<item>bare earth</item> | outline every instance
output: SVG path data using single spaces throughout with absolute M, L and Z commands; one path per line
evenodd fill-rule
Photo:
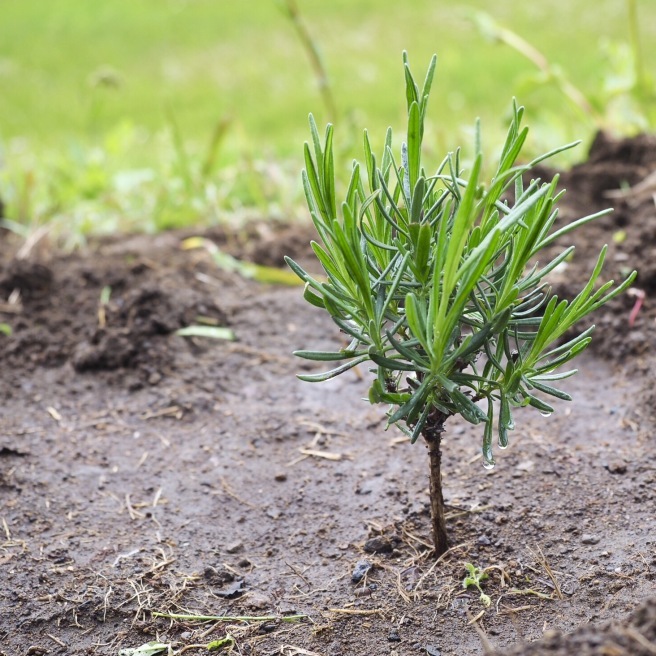
M 596 141 L 589 162 L 564 175 L 563 214 L 572 219 L 613 203 L 619 211 L 575 234 L 576 258 L 553 284 L 558 294 L 574 294 L 584 283 L 602 243 L 610 243 L 607 277 L 617 278 L 637 267 L 646 297 L 632 327 L 628 321 L 637 297 L 626 295 L 597 315 L 594 347 L 577 363 L 581 373 L 566 383 L 575 399 L 546 420 L 535 412 L 518 413 L 510 445 L 490 472 L 482 469 L 480 429 L 454 419 L 446 425 L 444 478 L 453 548 L 438 564 L 430 557 L 426 450 L 385 429 L 384 408 L 366 404 L 366 368 L 319 386 L 300 382 L 293 375 L 309 365 L 291 356 L 293 348 L 340 348 L 339 332 L 301 298 L 300 288 L 267 287 L 218 270 L 205 252 L 180 250 L 181 234 L 123 238 L 94 244 L 82 253 L 61 256 L 43 248 L 17 260 L 18 243 L 8 234 L 0 235 L 0 321 L 12 325 L 13 335 L 0 339 L 0 655 L 108 654 L 156 640 L 172 644 L 177 653 L 203 654 L 211 642 L 230 634 L 233 654 L 350 656 L 363 654 L 468 656 L 498 650 L 498 654 L 639 656 L 656 654 L 656 554 L 656 442 L 653 423 L 656 266 L 656 207 L 649 189 L 609 200 L 604 192 L 640 182 L 656 169 L 655 139 L 641 137 L 625 142 Z M 261 224 L 235 236 L 218 231 L 204 235 L 235 255 L 272 265 L 289 253 L 307 262 L 310 228 Z M 235 330 L 235 342 L 181 338 L 172 333 L 202 316 Z M 462 589 L 466 562 L 488 570 L 482 586 L 493 602 L 486 608 L 475 589 Z M 154 612 L 253 617 L 259 619 L 198 622 L 153 616 Z M 111 287 L 110 304 L 98 315 L 101 289 Z

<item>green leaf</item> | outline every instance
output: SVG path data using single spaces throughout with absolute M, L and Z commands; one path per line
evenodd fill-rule
M 228 328 L 203 325 L 191 325 L 174 331 L 176 335 L 184 337 L 198 337 L 233 341 L 235 338 L 234 332 Z
M 154 656 L 165 653 L 168 654 L 173 654 L 170 644 L 161 643 L 156 641 L 152 641 L 135 648 L 127 648 L 119 650 L 118 656 Z
M 366 354 L 327 372 L 316 374 L 297 374 L 297 378 L 306 382 L 324 382 L 341 374 L 369 359 L 369 356 Z
M 316 361 L 337 361 L 354 357 L 357 357 L 361 355 L 365 355 L 365 353 L 361 352 L 345 350 L 336 352 L 316 351 L 298 350 L 293 352 L 294 355 L 304 359 Z
M 417 102 L 413 102 L 410 106 L 408 118 L 407 144 L 408 158 L 408 163 L 409 189 L 415 189 L 419 178 L 421 157 L 422 131 L 421 120 L 419 106 Z
M 418 371 L 418 365 L 396 359 L 388 358 L 380 354 L 373 350 L 369 350 L 369 355 L 372 361 L 379 366 L 392 371 Z
M 411 398 L 394 412 L 388 419 L 388 425 L 394 424 L 402 419 L 410 420 L 419 413 L 427 401 L 433 381 L 432 376 L 426 376 L 417 389 L 412 394 Z
M 538 381 L 534 377 L 526 381 L 533 387 L 538 390 L 562 400 L 571 401 L 572 397 L 568 393 L 545 384 Z
M 427 354 L 431 354 L 431 349 L 427 342 L 426 333 L 426 325 L 425 318 L 422 313 L 422 307 L 414 293 L 410 292 L 406 295 L 405 302 L 405 309 L 408 326 L 412 334 L 419 342 L 425 350 Z
M 309 303 L 314 306 L 322 309 L 326 309 L 325 303 L 323 299 L 312 291 L 311 287 L 306 283 L 304 289 L 303 298 Z

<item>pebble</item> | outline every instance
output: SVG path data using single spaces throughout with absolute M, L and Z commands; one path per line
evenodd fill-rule
M 272 507 L 267 510 L 266 513 L 267 516 L 272 519 L 279 519 L 282 513 L 278 508 Z
M 381 553 L 388 553 L 392 552 L 393 548 L 391 541 L 387 538 L 383 536 L 377 536 L 366 541 L 364 545 L 364 551 L 368 553 L 372 553 L 376 554 Z
M 442 653 L 440 649 L 433 645 L 427 645 L 426 648 L 426 653 L 430 656 L 442 656 Z
M 270 596 L 261 593 L 253 592 L 248 595 L 246 602 L 247 607 L 251 609 L 258 610 L 264 610 L 273 607 L 273 602 Z
M 282 482 L 286 481 L 288 477 L 286 473 L 284 472 L 280 472 L 275 474 L 274 479 L 277 482 Z
M 627 473 L 627 466 L 624 462 L 616 460 L 617 461 L 612 461 L 608 463 L 605 467 L 611 474 L 615 474 L 620 475 Z
M 233 554 L 238 552 L 242 550 L 243 548 L 243 544 L 241 541 L 237 541 L 232 543 L 226 547 L 226 552 L 230 554 Z
M 484 546 L 489 546 L 492 544 L 490 538 L 485 535 L 482 535 L 478 537 L 477 542 L 479 545 Z
M 372 567 L 372 564 L 368 561 L 362 560 L 358 561 L 352 573 L 351 580 L 354 583 L 359 583 L 364 577 Z
M 343 651 L 341 645 L 340 641 L 335 640 L 329 645 L 328 652 L 329 656 L 342 656 Z
M 388 637 L 388 641 L 391 642 L 401 642 L 401 638 L 399 634 L 396 630 L 392 630 L 389 634 Z
M 582 544 L 594 545 L 599 543 L 601 538 L 597 536 L 592 534 L 583 534 L 581 540 Z

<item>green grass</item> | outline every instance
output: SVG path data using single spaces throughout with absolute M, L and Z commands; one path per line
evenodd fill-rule
M 77 201 L 104 198 L 100 206 L 111 215 L 106 193 L 118 172 L 149 171 L 152 196 L 137 219 L 85 217 L 83 230 L 152 229 L 208 218 L 220 221 L 222 213 L 250 207 L 282 214 L 290 212 L 298 199 L 295 183 L 276 184 L 300 167 L 301 144 L 307 137 L 307 113 L 314 112 L 320 125 L 327 119 L 309 62 L 292 27 L 275 0 L 252 0 L 248 4 L 215 0 L 111 0 L 102 4 L 79 0 L 25 0 L 0 3 L 3 44 L 0 54 L 0 136 L 5 162 L 0 191 L 15 219 L 43 221 L 81 207 Z M 529 123 L 535 125 L 535 150 L 590 134 L 593 126 L 568 105 L 554 85 L 534 84 L 535 68 L 515 51 L 483 39 L 466 17 L 466 7 L 487 10 L 502 24 L 525 37 L 595 101 L 609 77 L 604 44 L 629 41 L 625 2 L 599 0 L 592 11 L 589 0 L 554 0 L 547 4 L 508 0 L 449 3 L 421 0 L 403 4 L 382 0 L 299 0 L 300 10 L 321 51 L 337 101 L 336 138 L 344 156 L 359 150 L 361 129 L 366 126 L 373 135 L 383 134 L 386 125 L 400 126 L 404 119 L 404 99 L 398 95 L 403 48 L 417 66 L 424 66 L 434 51 L 439 55 L 436 89 L 431 105 L 427 148 L 441 153 L 465 142 L 476 115 L 482 118 L 491 149 L 500 143 L 513 94 L 526 106 Z M 646 47 L 656 39 L 656 4 L 639 2 L 645 70 L 656 67 L 656 50 Z M 198 171 L 207 157 L 216 123 L 229 118 L 231 122 L 209 175 L 199 181 Z M 111 189 L 112 203 L 122 204 L 121 190 Z M 52 187 L 60 185 L 64 177 L 66 190 L 52 198 Z M 177 126 L 178 144 L 172 136 L 172 120 Z

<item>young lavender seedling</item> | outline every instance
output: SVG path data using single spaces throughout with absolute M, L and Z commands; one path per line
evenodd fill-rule
M 303 381 L 322 382 L 363 363 L 372 363 L 369 402 L 388 404 L 388 425 L 395 424 L 415 442 L 422 437 L 428 448 L 432 524 L 435 552 L 439 556 L 448 549 L 441 478 L 441 440 L 447 418 L 458 414 L 472 424 L 483 424 L 482 451 L 485 468 L 494 466 L 492 442 L 495 422 L 499 448 L 508 446 L 508 432 L 514 428 L 512 408 L 530 405 L 546 416 L 554 409 L 544 398 L 572 399 L 552 384 L 577 372 L 559 369 L 588 346 L 594 326 L 571 338 L 569 331 L 578 321 L 629 287 L 636 273 L 620 284 L 598 282 L 608 247 L 603 246 L 588 282 L 571 302 L 552 295 L 545 277 L 573 253 L 571 245 L 541 263 L 537 258 L 560 237 L 607 212 L 590 215 L 553 230 L 557 214 L 557 178 L 543 184 L 538 178 L 525 185 L 524 176 L 537 163 L 576 144 L 557 149 L 525 165 L 516 164 L 529 130 L 520 126 L 524 109 L 513 104 L 510 127 L 495 172 L 487 183 L 482 180 L 482 158 L 478 128 L 473 164 L 466 178 L 457 152 L 448 154 L 432 175 L 422 167 L 422 142 L 428 99 L 436 64 L 433 56 L 422 89 L 416 83 L 403 53 L 409 126 L 398 163 L 392 149 L 392 131 L 388 129 L 382 157 L 377 160 L 364 133 L 364 165 L 354 162 L 344 202 L 337 203 L 332 145 L 334 128 L 328 124 L 322 144 L 314 119 L 310 118 L 312 145 L 306 143 L 303 182 L 311 216 L 321 241 L 311 245 L 326 274 L 326 281 L 315 279 L 290 258 L 287 263 L 305 283 L 304 297 L 309 303 L 325 310 L 342 332 L 350 337 L 350 344 L 338 352 L 296 351 L 297 356 L 311 360 L 342 363 L 326 373 L 299 376 Z

